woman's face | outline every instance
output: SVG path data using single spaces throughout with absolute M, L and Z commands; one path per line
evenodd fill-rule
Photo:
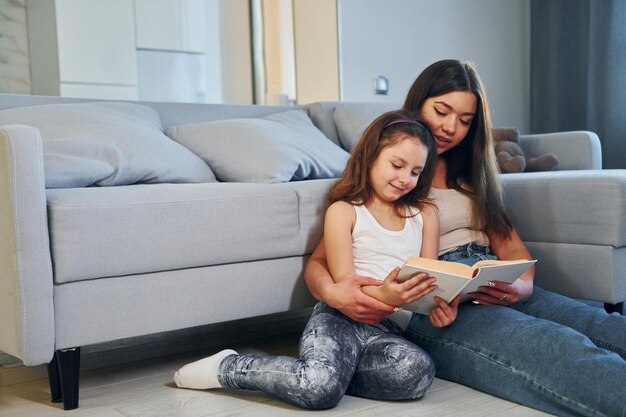
M 472 92 L 466 91 L 454 91 L 443 95 L 428 98 L 422 106 L 420 113 L 421 118 L 431 130 L 434 136 L 438 156 L 458 145 L 466 136 L 476 111 L 477 103 L 476 97 Z

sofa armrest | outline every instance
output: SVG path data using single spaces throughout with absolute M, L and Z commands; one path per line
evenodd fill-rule
M 27 365 L 36 365 L 48 362 L 52 359 L 54 348 L 53 278 L 48 235 L 42 144 L 38 129 L 26 126 L 8 125 L 0 127 L 0 318 L 0 349 L 21 359 Z
M 614 304 L 626 300 L 626 214 L 626 170 L 577 170 L 567 171 L 506 174 L 501 175 L 505 190 L 506 203 L 513 217 L 516 229 L 534 257 L 538 259 L 536 281 L 539 286 L 568 296 Z
M 555 170 L 567 170 L 602 169 L 602 158 L 600 141 L 598 137 L 595 133 L 587 131 L 569 131 L 567 132 L 561 132 L 541 134 L 520 135 L 520 145 L 528 157 L 534 157 L 549 153 L 555 154 L 559 158 L 559 163 Z

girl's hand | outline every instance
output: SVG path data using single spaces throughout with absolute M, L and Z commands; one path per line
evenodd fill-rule
M 418 274 L 401 283 L 397 281 L 397 278 L 400 268 L 396 266 L 379 286 L 374 288 L 366 287 L 364 289 L 366 293 L 390 305 L 399 306 L 419 299 L 438 288 L 434 283 L 435 277 L 429 277 L 424 273 Z
M 353 320 L 367 324 L 375 324 L 381 321 L 394 311 L 395 306 L 386 304 L 366 294 L 361 290 L 365 286 L 376 286 L 380 284 L 380 280 L 370 277 L 354 276 L 337 283 L 332 282 L 323 289 L 322 299 L 330 306 L 336 309 Z
M 431 324 L 435 327 L 445 327 L 449 325 L 454 322 L 457 316 L 459 301 L 460 303 L 460 295 L 458 295 L 448 304 L 438 296 L 434 298 L 438 305 L 438 307 L 433 308 L 430 313 L 429 317 Z

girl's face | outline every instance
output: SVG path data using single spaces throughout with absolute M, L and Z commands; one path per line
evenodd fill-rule
M 434 137 L 438 156 L 458 145 L 466 136 L 476 111 L 477 103 L 476 97 L 472 92 L 466 91 L 455 91 L 442 95 L 428 98 L 421 107 L 420 116 L 423 121 L 431 130 Z
M 402 137 L 394 144 L 386 147 L 382 150 L 374 162 L 369 173 L 369 178 L 375 194 L 379 199 L 388 202 L 393 202 L 404 196 L 416 187 L 419 176 L 425 166 L 428 153 L 427 147 L 418 139 L 399 132 Z

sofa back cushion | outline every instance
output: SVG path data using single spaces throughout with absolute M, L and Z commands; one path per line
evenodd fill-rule
M 259 118 L 231 119 L 185 125 L 168 128 L 166 134 L 204 159 L 211 168 L 219 181 L 230 182 L 274 183 L 296 180 L 334 178 L 341 174 L 349 157 L 348 153 L 332 142 L 319 130 L 314 126 L 305 109 L 298 109 L 269 115 Z
M 195 183 L 215 181 L 215 176 L 205 162 L 187 149 L 168 138 L 163 132 L 159 117 L 155 110 L 149 107 L 133 103 L 109 102 L 53 104 L 17 108 L 0 111 L 0 124 L 20 124 L 36 127 L 40 132 L 43 141 L 44 163 L 46 188 L 63 188 L 93 186 L 109 186 L 139 183 Z
M 339 139 L 344 149 L 350 152 L 359 140 L 362 134 L 370 123 L 379 116 L 388 111 L 397 110 L 401 109 L 401 104 L 393 103 L 370 103 L 345 102 L 337 104 L 334 113 L 334 118 Z

